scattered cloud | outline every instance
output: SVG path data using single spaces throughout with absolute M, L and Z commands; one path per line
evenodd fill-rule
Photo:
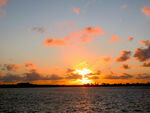
M 137 48 L 134 52 L 135 61 L 136 60 L 142 61 L 140 62 L 146 61 L 150 59 L 150 40 L 144 41 L 143 40 L 139 42 L 147 47 L 145 47 Z
M 92 27 L 87 27 L 82 30 L 78 31 L 75 31 L 73 32 L 68 36 L 61 38 L 57 38 L 55 39 L 48 36 L 47 35 L 46 39 L 43 44 L 45 46 L 49 46 L 47 47 L 54 46 L 70 46 L 74 44 L 75 43 L 87 43 L 91 42 L 93 38 L 97 35 L 104 35 L 104 30 L 101 30 L 99 26 L 94 27 L 96 28 Z
M 110 74 L 111 75 L 107 75 L 103 78 L 106 79 L 129 79 L 133 77 L 132 75 L 125 73 L 123 73 L 123 74 L 119 76 Z
M 34 67 L 34 63 L 32 62 L 27 62 L 25 63 L 24 64 L 26 69 L 33 69 Z
M 79 8 L 73 8 L 74 13 L 79 14 Z
M 142 12 L 148 17 L 150 17 L 150 6 L 143 6 L 145 7 L 141 9 L 141 13 Z
M 137 79 L 150 79 L 150 74 L 146 73 L 142 73 L 144 74 L 138 74 L 136 78 Z
M 135 38 L 133 37 L 127 37 L 129 38 L 126 40 L 131 41 Z
M 66 38 L 62 39 L 57 38 L 55 39 L 51 38 L 48 36 L 47 35 L 46 39 L 43 44 L 45 46 L 66 46 L 69 45 L 65 42 L 67 42 L 67 39 Z
M 139 43 L 142 45 L 150 46 L 150 40 L 139 40 Z
M 122 64 L 121 67 L 123 69 L 130 69 L 131 67 L 127 64 Z
M 5 16 L 5 12 L 2 8 L 5 4 L 6 6 L 7 0 L 0 0 L 0 17 L 1 17 Z
M 42 33 L 46 32 L 46 28 L 42 26 L 40 27 L 32 27 L 31 29 L 32 31 L 36 31 L 40 33 Z
M 109 43 L 110 42 L 117 42 L 120 38 L 116 35 L 110 35 Z
M 131 57 L 130 58 L 131 54 L 131 51 L 127 51 L 123 50 L 120 54 L 118 58 L 115 60 L 118 62 L 124 62 L 130 59 Z
M 145 67 L 150 67 L 150 62 L 145 62 L 145 64 L 144 62 L 142 66 Z
M 9 71 L 16 71 L 20 69 L 20 66 L 16 64 L 4 64 L 4 67 Z

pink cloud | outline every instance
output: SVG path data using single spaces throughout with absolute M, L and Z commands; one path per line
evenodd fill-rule
M 92 27 L 87 27 L 82 30 L 78 31 L 75 31 L 73 32 L 69 35 L 65 37 L 61 38 L 57 38 L 55 39 L 48 36 L 47 35 L 46 39 L 43 44 L 45 46 L 69 46 L 75 43 L 88 43 L 92 41 L 95 36 L 100 35 L 104 35 L 104 30 L 101 30 L 99 26 L 94 27 L 96 28 Z
M 79 14 L 79 8 L 73 8 L 73 11 L 77 14 Z
M 127 8 L 127 4 L 126 6 L 125 4 L 120 7 L 122 8 Z
M 150 6 L 143 6 L 145 7 L 140 10 L 148 17 L 150 17 Z
M 150 40 L 139 40 L 139 43 L 143 45 L 150 45 Z
M 5 16 L 5 12 L 2 8 L 2 6 L 6 5 L 7 1 L 8 0 L 0 0 L 0 17 L 1 17 Z
M 133 37 L 127 37 L 129 38 L 126 40 L 131 41 L 135 38 Z
M 61 39 L 57 38 L 55 39 L 51 38 L 48 36 L 47 35 L 46 39 L 43 44 L 45 46 L 66 46 L 67 45 L 65 41 L 65 39 Z
M 117 42 L 120 38 L 116 35 L 110 35 L 110 39 L 109 42 Z

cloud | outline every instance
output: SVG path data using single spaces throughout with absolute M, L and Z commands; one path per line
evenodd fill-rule
M 43 44 L 45 46 L 67 46 L 69 44 L 65 43 L 68 41 L 65 39 L 61 39 L 57 38 L 55 39 L 51 38 L 48 36 L 47 35 L 46 39 Z
M 115 60 L 118 62 L 123 62 L 128 60 L 132 57 L 130 57 L 131 55 L 131 51 L 127 51 L 123 50 L 120 54 L 118 58 Z
M 25 63 L 24 64 L 26 69 L 33 69 L 34 67 L 34 63 L 32 62 L 27 62 Z
M 145 7 L 141 9 L 141 13 L 142 12 L 148 17 L 150 17 L 150 6 L 143 6 Z
M 133 77 L 132 75 L 125 73 L 123 73 L 123 74 L 119 76 L 114 75 L 110 74 L 112 75 L 107 75 L 103 78 L 106 79 L 129 79 Z
M 145 62 L 145 64 L 144 62 L 142 66 L 145 67 L 150 67 L 150 62 Z
M 150 59 L 150 40 L 146 40 L 148 41 L 141 41 L 139 42 L 147 47 L 137 48 L 134 52 L 135 61 L 136 60 L 142 61 L 140 62 L 146 61 Z
M 5 16 L 5 12 L 2 8 L 5 4 L 6 6 L 7 0 L 0 0 L 0 17 L 1 17 Z
M 4 67 L 9 71 L 16 71 L 20 69 L 20 66 L 16 64 L 4 64 Z
M 73 11 L 77 14 L 79 14 L 79 8 L 73 8 Z
M 96 71 L 88 74 L 87 76 L 90 75 L 100 75 L 101 73 L 101 71 L 99 70 Z
M 62 24 L 56 24 L 57 27 L 62 27 L 69 26 L 69 27 L 75 24 L 73 23 L 75 22 L 69 21 L 71 22 L 65 22 Z
M 34 70 L 31 71 L 27 73 L 21 74 L 23 75 L 13 74 L 7 74 L 2 76 L 1 74 L 0 77 L 0 81 L 3 82 L 7 83 L 20 82 L 32 81 L 43 80 L 58 80 L 65 79 L 63 77 L 59 77 L 58 75 L 53 74 L 49 76 L 44 76 Z
M 71 73 L 64 78 L 66 79 L 82 79 L 82 76 L 78 74 Z
M 117 42 L 120 38 L 116 35 L 110 35 L 110 39 L 109 42 Z
M 93 76 L 91 77 L 87 77 L 90 79 L 96 79 L 94 80 L 101 78 L 98 76 Z
M 47 80 L 49 78 L 45 77 L 42 76 L 34 70 L 31 70 L 31 72 L 25 73 L 23 74 L 25 75 L 24 78 L 25 81 L 29 81 L 42 80 Z
M 82 30 L 78 31 L 75 31 L 73 32 L 69 35 L 65 37 L 61 38 L 57 38 L 55 39 L 48 36 L 47 35 L 46 39 L 43 44 L 45 46 L 51 47 L 52 46 L 70 46 L 74 44 L 75 43 L 87 43 L 91 42 L 93 38 L 95 38 L 96 35 L 104 35 L 104 30 L 101 30 L 99 26 L 94 27 L 96 28 L 92 27 L 87 27 Z
M 104 57 L 103 59 L 105 62 L 109 62 L 111 59 L 109 56 L 108 57 Z
M 122 64 L 121 67 L 123 69 L 130 69 L 130 66 L 127 64 Z
M 81 79 L 83 77 L 81 75 L 77 74 L 74 73 L 75 70 L 70 68 L 68 68 L 65 75 L 66 75 L 65 79 Z
M 127 4 L 126 6 L 125 4 L 120 7 L 123 8 L 123 9 L 128 7 L 127 6 Z
M 65 78 L 59 76 L 55 74 L 53 74 L 47 79 L 52 80 L 60 80 Z
M 129 38 L 126 40 L 131 41 L 135 38 L 133 37 L 127 37 Z
M 139 40 L 139 43 L 142 45 L 150 46 L 150 40 Z
M 14 74 L 7 74 L 4 76 L 0 76 L 0 81 L 8 83 L 14 82 L 18 82 L 23 80 L 24 78 L 18 75 Z
M 142 73 L 144 74 L 138 74 L 136 78 L 137 79 L 150 79 L 150 74 L 146 73 Z
M 42 33 L 46 32 L 46 28 L 42 26 L 40 27 L 32 27 L 31 29 L 32 31 L 36 31 L 40 33 Z

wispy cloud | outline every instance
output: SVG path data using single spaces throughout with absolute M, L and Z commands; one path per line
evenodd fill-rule
M 116 35 L 110 35 L 110 39 L 109 42 L 116 42 L 121 39 Z
M 4 67 L 9 71 L 16 71 L 20 69 L 20 66 L 16 64 L 4 64 Z
M 150 40 L 139 40 L 139 43 L 143 45 L 149 46 L 150 44 Z
M 55 39 L 48 36 L 47 35 L 46 39 L 43 44 L 45 46 L 51 47 L 52 46 L 71 46 L 72 44 L 79 43 L 87 43 L 91 42 L 93 38 L 97 35 L 104 35 L 104 30 L 101 30 L 99 26 L 95 27 L 96 28 L 92 27 L 87 27 L 82 30 L 78 31 L 75 31 L 73 32 L 69 35 L 65 37 L 61 38 L 57 38 Z
M 79 8 L 73 8 L 74 13 L 79 14 Z
M 123 74 L 116 76 L 118 75 L 111 75 L 113 74 L 107 75 L 103 78 L 105 79 L 128 79 L 133 78 L 133 75 L 127 74 L 128 73 L 123 73 Z
M 57 27 L 62 27 L 69 26 L 70 27 L 75 24 L 74 23 L 73 21 L 67 21 L 69 22 L 65 22 L 61 24 L 56 24 Z
M 5 5 L 6 5 L 7 1 L 8 0 L 0 0 L 0 17 L 1 17 L 5 16 L 5 12 L 2 7 Z
M 150 79 L 150 74 L 146 73 L 142 73 L 144 74 L 138 74 L 136 78 L 137 79 Z
M 127 8 L 127 5 L 125 4 L 121 6 L 122 9 Z
M 32 27 L 31 29 L 32 31 L 36 31 L 40 33 L 42 33 L 46 32 L 46 28 L 42 26 L 40 27 Z

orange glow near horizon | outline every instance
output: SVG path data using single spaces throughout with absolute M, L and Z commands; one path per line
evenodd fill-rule
M 86 77 L 84 76 L 91 73 L 92 73 L 92 71 L 86 68 L 82 68 L 84 69 L 77 69 L 73 72 L 78 74 L 81 75 L 82 75 L 82 79 L 78 79 L 78 81 L 80 81 L 84 84 L 90 83 L 92 81 L 90 80 Z

